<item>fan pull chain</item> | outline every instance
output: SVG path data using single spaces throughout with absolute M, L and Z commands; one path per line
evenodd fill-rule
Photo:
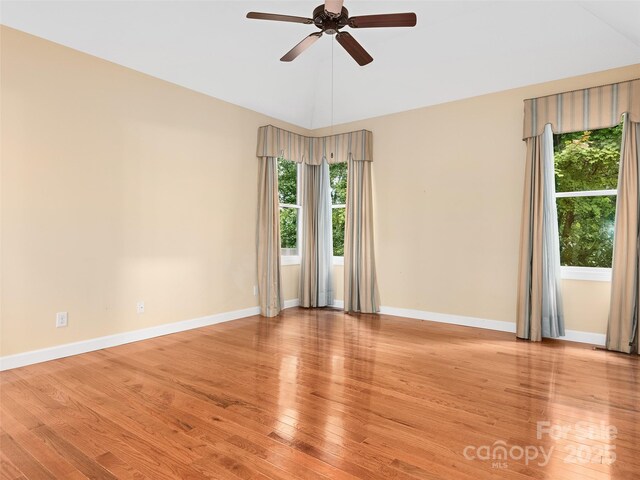
M 331 41 L 331 124 L 330 122 L 331 127 L 330 129 L 331 135 L 333 135 L 334 115 L 334 54 L 335 34 Z

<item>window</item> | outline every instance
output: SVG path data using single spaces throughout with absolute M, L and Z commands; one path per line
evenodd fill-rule
M 299 165 L 295 162 L 282 159 L 278 159 L 278 179 L 280 211 L 281 253 L 283 257 L 289 257 L 289 260 L 296 260 L 293 258 L 299 256 L 300 222 L 301 216 L 301 201 L 298 186 L 300 182 Z M 288 259 L 283 262 L 287 263 Z
M 333 252 L 334 256 L 339 258 L 336 263 L 340 263 L 344 256 L 344 243 L 345 223 L 347 176 L 347 163 L 338 163 L 329 165 L 332 209 L 332 224 Z
M 594 271 L 610 269 L 612 264 L 613 244 L 617 189 L 622 130 L 622 124 L 611 128 L 554 135 L 554 151 L 557 205 L 560 243 L 561 264 L 563 268 L 563 278 L 602 279 L 610 278 L 610 271 L 604 272 L 604 276 L 594 276 Z M 589 275 L 582 275 L 588 271 Z
M 300 186 L 301 186 L 301 165 L 291 161 L 278 159 L 278 176 L 282 264 L 294 264 L 299 263 L 302 214 L 301 207 L 302 207 Z M 332 231 L 334 262 L 340 264 L 344 255 L 344 242 L 347 172 L 347 162 L 329 165 L 332 212 Z

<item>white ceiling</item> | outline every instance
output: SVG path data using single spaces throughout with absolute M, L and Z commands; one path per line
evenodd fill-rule
M 640 2 L 492 1 L 344 1 L 351 15 L 415 11 L 418 16 L 418 27 L 349 30 L 374 57 L 372 65 L 359 67 L 336 42 L 334 49 L 334 124 L 340 123 L 631 64 L 640 63 Z M 278 59 L 309 33 L 316 31 L 315 26 L 244 19 L 248 10 L 306 16 L 323 0 L 301 1 L 41 1 L 1 1 L 0 21 L 4 24 L 145 73 L 309 129 L 331 124 L 331 61 L 333 37 L 325 36 L 291 64 Z

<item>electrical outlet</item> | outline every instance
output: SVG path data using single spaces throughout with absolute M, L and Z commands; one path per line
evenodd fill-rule
M 59 312 L 57 313 L 56 314 L 56 328 L 66 327 L 68 324 L 68 313 L 66 312 Z
M 258 296 L 259 290 L 258 292 L 258 287 L 259 286 L 255 285 L 253 287 L 253 294 L 254 296 Z
M 137 301 L 136 310 L 138 314 L 140 314 L 144 313 L 145 309 L 145 306 L 144 301 L 139 301 L 138 303 Z

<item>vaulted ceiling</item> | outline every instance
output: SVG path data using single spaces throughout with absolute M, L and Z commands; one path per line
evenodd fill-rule
M 631 64 L 640 63 L 640 2 L 493 1 L 344 1 L 351 15 L 415 11 L 419 22 L 416 28 L 361 29 L 350 31 L 375 58 L 372 64 L 360 68 L 330 36 L 325 36 L 291 64 L 278 61 L 281 56 L 307 35 L 318 30 L 312 25 L 249 20 L 244 17 L 251 10 L 309 17 L 321 0 L 305 1 L 50 1 L 2 1 L 0 20 L 3 24 L 145 73 L 306 128 L 324 127 L 332 122 L 331 94 L 332 48 L 334 77 L 333 123 L 340 123 Z

